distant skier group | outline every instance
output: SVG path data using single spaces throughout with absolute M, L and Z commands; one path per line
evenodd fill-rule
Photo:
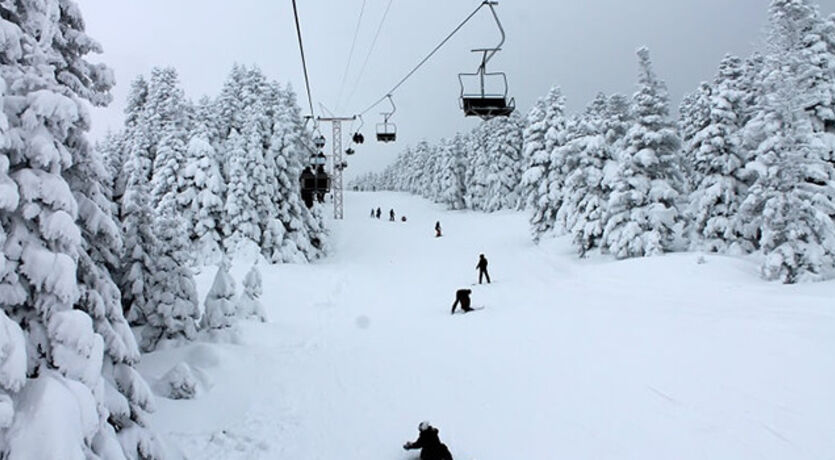
M 381 217 L 382 212 L 380 207 L 375 208 L 377 209 L 372 208 L 370 214 L 370 218 L 375 218 L 379 220 Z M 396 215 L 393 207 L 389 212 L 389 221 L 394 222 L 396 221 Z M 406 222 L 407 219 L 405 215 L 401 217 L 401 222 Z

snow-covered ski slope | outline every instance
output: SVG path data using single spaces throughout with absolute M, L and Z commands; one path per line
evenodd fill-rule
M 191 459 L 384 460 L 417 458 L 417 451 L 404 452 L 400 446 L 417 435 L 416 424 L 425 418 L 435 424 L 457 460 L 567 459 L 833 459 L 835 451 L 835 282 L 788 286 L 760 281 L 756 262 L 708 255 L 701 265 L 695 253 L 617 262 L 603 258 L 579 261 L 563 239 L 535 246 L 528 239 L 525 214 L 449 212 L 418 198 L 394 193 L 351 193 L 346 195 L 346 220 L 334 223 L 332 257 L 316 265 L 261 267 L 269 324 L 244 323 L 242 345 L 199 344 L 145 356 L 141 369 L 151 381 L 182 359 L 192 365 L 207 383 L 203 392 L 193 401 L 159 400 L 154 424 Z M 456 288 L 473 288 L 473 305 L 487 308 L 474 314 L 449 316 Z M 474 286 L 478 253 L 488 256 L 493 285 Z M 370 208 L 382 207 L 384 220 L 369 219 Z M 434 239 L 434 221 L 441 220 L 445 237 Z M 214 273 L 200 276 L 202 297 Z M 239 265 L 233 274 L 239 282 L 249 267 Z M 398 214 L 395 224 L 384 219 L 392 206 Z

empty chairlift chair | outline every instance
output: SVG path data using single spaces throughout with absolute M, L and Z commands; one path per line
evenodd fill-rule
M 383 122 L 377 124 L 377 141 L 387 143 L 396 141 L 397 129 L 395 124 L 389 121 L 391 116 L 396 112 L 396 107 L 390 95 L 386 95 L 392 106 L 392 111 L 382 113 L 384 120 Z
M 485 120 L 501 116 L 509 116 L 515 109 L 515 100 L 507 97 L 507 82 L 505 74 L 500 72 L 485 72 L 483 66 L 475 73 L 463 73 L 458 75 L 461 86 L 460 106 L 466 116 L 476 116 Z M 468 86 L 467 81 L 478 79 L 478 85 L 476 90 L 471 90 L 472 86 Z M 491 88 L 495 88 L 498 83 L 498 88 L 492 91 L 488 90 L 486 80 L 493 80 Z M 491 51 L 489 50 L 474 50 L 478 51 Z
M 460 106 L 466 116 L 476 116 L 486 120 L 499 116 L 509 116 L 515 109 L 515 99 L 507 97 L 508 87 L 506 75 L 502 72 L 487 72 L 487 64 L 494 55 L 500 50 L 505 40 L 505 34 L 494 8 L 495 2 L 484 2 L 489 6 L 501 34 L 501 41 L 495 48 L 474 49 L 473 52 L 482 53 L 482 62 L 475 73 L 462 73 L 458 75 L 461 88 Z

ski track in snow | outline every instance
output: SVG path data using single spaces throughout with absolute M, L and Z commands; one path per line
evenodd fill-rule
M 617 262 L 600 256 L 578 261 L 564 237 L 535 246 L 529 239 L 525 215 L 509 211 L 488 215 L 466 211 L 450 212 L 418 198 L 396 193 L 347 193 L 345 220 L 334 224 L 332 256 L 314 265 L 261 266 L 269 324 L 243 323 L 241 344 L 196 344 L 143 356 L 140 368 L 151 383 L 180 361 L 187 361 L 204 379 L 201 395 L 189 402 L 158 398 L 155 426 L 190 459 L 417 459 L 416 451 L 403 452 L 402 443 L 416 437 L 417 423 L 426 418 L 437 426 L 456 459 L 741 459 L 823 459 L 835 456 L 835 319 L 833 282 L 786 287 L 758 280 L 756 261 L 708 255 L 702 265 L 692 253 Z M 474 315 L 449 315 L 456 288 L 473 288 L 473 304 L 487 309 Z M 407 214 L 408 222 L 368 219 L 368 209 L 379 207 Z M 492 285 L 477 285 L 476 261 L 482 251 L 489 258 Z M 203 297 L 215 272 L 208 268 L 197 279 Z M 234 266 L 239 291 L 248 266 Z M 445 236 L 434 239 L 434 221 L 441 220 Z

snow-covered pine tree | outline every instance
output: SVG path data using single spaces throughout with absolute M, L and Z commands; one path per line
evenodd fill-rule
M 792 63 L 793 71 L 797 76 L 795 89 L 800 97 L 798 102 L 812 119 L 814 132 L 824 132 L 827 126 L 835 132 L 835 35 L 835 18 L 825 19 L 821 17 L 818 7 L 810 0 L 772 0 L 770 8 L 771 20 L 770 24 L 771 32 L 769 44 L 773 47 L 780 47 L 792 52 Z M 776 43 L 770 39 L 777 39 Z
M 753 149 L 746 170 L 752 172 L 755 181 L 740 208 L 740 216 L 746 236 L 757 243 L 765 258 L 761 271 L 764 278 L 791 283 L 799 281 L 824 279 L 832 276 L 835 250 L 835 231 L 831 217 L 835 212 L 835 192 L 831 183 L 835 174 L 826 154 L 826 146 L 815 129 L 816 121 L 808 110 L 808 93 L 798 92 L 809 73 L 809 64 L 804 53 L 806 36 L 816 27 L 817 10 L 806 1 L 774 0 L 771 5 L 771 24 L 769 36 L 770 53 L 763 61 L 761 77 L 757 86 L 759 112 L 745 125 L 745 145 Z
M 428 142 L 424 140 L 417 143 L 412 151 L 412 161 L 410 170 L 409 183 L 406 190 L 413 194 L 425 197 L 429 197 L 430 193 L 431 167 L 432 149 Z
M 153 296 L 145 314 L 147 322 L 142 334 L 141 346 L 144 351 L 151 351 L 157 348 L 162 341 L 195 340 L 197 333 L 197 324 L 200 314 L 193 275 L 188 267 L 188 244 L 185 220 L 170 213 L 171 206 L 163 202 L 162 211 L 154 220 L 154 230 L 157 237 L 157 244 L 154 254 L 156 270 L 151 280 Z
M 210 333 L 227 330 L 236 326 L 236 307 L 235 303 L 236 291 L 236 286 L 234 280 L 229 273 L 229 262 L 224 258 L 220 264 L 212 285 L 205 300 L 205 312 L 201 321 L 201 325 L 203 329 L 208 329 Z
M 184 181 L 181 196 L 182 202 L 191 204 L 187 233 L 192 244 L 196 261 L 204 263 L 217 263 L 222 255 L 221 240 L 225 187 L 217 160 L 217 153 L 209 142 L 208 130 L 200 125 L 192 135 L 186 148 L 185 167 L 182 176 Z
M 586 137 L 595 135 L 586 120 L 587 114 L 573 114 L 567 118 L 562 143 L 552 151 L 548 179 L 550 184 L 549 199 L 551 203 L 557 207 L 555 223 L 555 230 L 561 233 L 569 233 L 575 222 L 577 211 L 572 205 L 576 204 L 568 200 L 567 179 L 580 166 L 585 150 Z
M 549 92 L 528 115 L 526 130 L 523 137 L 524 147 L 524 157 L 529 158 L 529 165 L 523 174 L 521 182 L 527 207 L 532 214 L 530 219 L 532 238 L 536 241 L 553 229 L 558 208 L 551 200 L 551 184 L 548 180 L 551 168 L 551 154 L 556 147 L 562 144 L 565 128 L 565 99 L 560 89 L 554 86 Z M 558 190 L 562 184 L 552 184 Z
M 246 70 L 242 65 L 234 63 L 229 75 L 225 81 L 216 102 L 216 119 L 218 123 L 218 133 L 221 140 L 228 139 L 231 135 L 233 129 L 240 133 L 244 126 L 243 114 L 244 102 L 241 96 L 243 91 L 243 87 Z
M 609 191 L 603 184 L 606 167 L 613 163 L 612 145 L 608 144 L 605 131 L 605 123 L 609 102 L 608 98 L 602 94 L 598 94 L 580 119 L 579 131 L 581 135 L 574 142 L 578 150 L 577 166 L 567 175 L 564 192 L 564 203 L 559 212 L 573 214 L 563 218 L 572 237 L 572 241 L 581 258 L 591 249 L 597 247 L 603 232 L 603 223 Z
M 118 232 L 108 216 L 112 209 L 103 187 L 104 165 L 84 137 L 90 125 L 85 101 L 97 107 L 108 104 L 113 74 L 103 65 L 91 64 L 84 57 L 102 50 L 85 32 L 83 19 L 74 1 L 48 0 L 39 2 L 19 2 L 4 5 L 0 26 L 4 32 L 3 58 L 0 66 L 2 97 L 0 172 L 0 227 L 4 236 L 0 273 L 0 325 L 3 329 L 0 386 L 0 458 L 50 458 L 58 451 L 68 458 L 159 458 L 162 454 L 151 432 L 145 426 L 144 411 L 151 408 L 151 397 L 143 380 L 132 367 L 138 355 L 120 311 L 108 259 L 118 250 Z
M 181 193 L 184 180 L 182 174 L 185 168 L 186 140 L 186 103 L 183 91 L 179 87 L 177 72 L 172 68 L 155 68 L 152 72 L 146 109 L 149 134 L 154 150 L 151 191 L 153 206 L 158 207 L 164 202 L 171 207 L 167 212 L 188 218 L 190 203 L 182 202 Z
M 153 149 L 152 159 L 155 167 L 157 163 L 156 157 L 157 151 L 165 138 L 170 137 L 178 139 L 181 143 L 185 144 L 185 136 L 187 131 L 186 102 L 184 93 L 179 84 L 179 76 L 173 67 L 157 68 L 152 69 L 148 90 L 147 99 L 144 105 L 144 115 L 147 119 L 138 121 L 146 124 Z M 162 197 L 154 196 L 155 200 L 159 201 Z
M 465 200 L 469 209 L 478 210 L 484 210 L 489 186 L 490 162 L 487 146 L 487 139 L 489 131 L 488 122 L 482 122 L 474 129 L 469 133 L 467 146 L 468 158 L 468 166 L 466 186 L 467 193 Z
M 682 141 L 682 156 L 692 160 L 687 163 L 693 167 L 684 171 L 689 190 L 695 190 L 702 178 L 699 174 L 695 165 L 695 152 L 697 148 L 695 137 L 710 124 L 710 99 L 713 92 L 711 85 L 706 82 L 702 82 L 697 90 L 692 93 L 685 95 L 679 108 L 678 130 Z
M 146 171 L 150 169 L 141 151 L 132 150 L 126 168 L 130 172 L 122 202 L 122 218 L 121 225 L 124 237 L 125 252 L 123 257 L 121 274 L 119 282 L 124 310 L 129 321 L 134 325 L 140 325 L 146 323 L 145 312 L 149 310 L 152 297 L 151 280 L 155 276 L 156 268 L 153 256 L 157 243 L 153 227 L 153 213 L 148 191 Z
M 266 314 L 260 300 L 259 300 L 263 292 L 261 275 L 256 265 L 253 265 L 245 277 L 243 283 L 243 291 L 238 302 L 238 313 L 242 318 L 249 319 L 257 319 L 262 322 L 266 322 Z
M 95 150 L 101 155 L 105 169 L 105 185 L 110 190 L 109 194 L 112 201 L 118 205 L 125 190 L 126 180 L 125 175 L 122 173 L 126 160 L 125 136 L 121 133 L 116 133 L 108 132 L 103 141 L 96 143 Z M 118 206 L 115 208 L 115 215 L 119 215 Z
M 204 94 L 194 106 L 194 112 L 193 129 L 190 138 L 193 138 L 195 133 L 199 132 L 205 135 L 207 141 L 214 148 L 220 141 L 220 131 L 217 111 L 216 106 L 216 102 Z
M 831 183 L 825 180 L 828 167 L 821 159 L 820 144 L 815 142 L 811 121 L 804 115 L 791 86 L 771 94 L 763 114 L 756 118 L 766 133 L 755 154 L 756 167 L 761 173 L 740 208 L 740 215 L 749 220 L 748 232 L 758 236 L 758 242 L 765 259 L 761 268 L 762 277 L 769 280 L 779 280 L 785 283 L 822 279 L 832 276 L 835 251 L 835 227 L 830 217 L 835 209 Z M 783 72 L 775 71 L 783 81 L 791 81 Z
M 618 158 L 619 165 L 609 185 L 612 189 L 608 205 L 608 218 L 604 228 L 603 247 L 618 258 L 656 255 L 673 249 L 682 223 L 682 217 L 677 204 L 683 180 L 679 167 L 679 152 L 680 142 L 672 123 L 668 119 L 668 98 L 665 84 L 659 80 L 652 69 L 648 50 L 642 47 L 638 52 L 640 68 L 639 89 L 633 97 L 635 122 L 626 135 L 625 148 Z
M 451 139 L 442 141 L 439 151 L 441 162 L 441 176 L 439 180 L 440 191 L 439 201 L 445 204 L 449 209 L 456 210 L 465 209 L 464 197 L 466 193 L 464 178 L 466 170 L 466 166 L 463 162 L 465 141 L 463 135 L 458 133 Z
M 267 115 L 265 106 L 258 100 L 246 109 L 246 126 L 242 134 L 245 145 L 245 162 L 244 167 L 247 175 L 249 199 L 254 207 L 252 211 L 257 218 L 258 232 L 259 238 L 253 240 L 265 256 L 269 256 L 279 248 L 285 235 L 282 226 L 275 225 L 277 216 L 276 199 L 276 177 L 268 166 L 265 156 L 270 136 L 270 129 L 271 121 Z
M 248 163 L 245 139 L 237 131 L 233 130 L 227 143 L 228 149 L 227 154 L 229 163 L 226 201 L 224 205 L 223 231 L 224 235 L 224 246 L 229 254 L 237 252 L 240 247 L 248 241 L 256 246 L 260 240 L 260 219 L 255 210 L 255 204 L 250 193 L 250 176 L 247 167 Z
M 523 121 L 519 115 L 515 113 L 507 117 L 495 118 L 488 123 L 489 131 L 487 142 L 487 148 L 490 159 L 489 166 L 487 198 L 485 203 L 484 210 L 491 212 L 503 209 L 513 209 L 518 208 L 521 197 L 520 180 L 525 167 L 522 163 L 523 133 Z
M 185 219 L 190 220 L 190 209 L 180 201 L 183 194 L 182 186 L 186 179 L 182 177 L 186 164 L 186 146 L 179 134 L 170 133 L 163 136 L 156 148 L 156 154 L 153 165 L 152 192 L 152 204 L 161 211 L 181 216 Z M 169 209 L 162 209 L 163 203 Z
M 743 73 L 742 60 L 734 56 L 726 56 L 720 65 L 719 73 L 713 85 L 703 85 L 699 92 L 698 100 L 694 107 L 700 107 L 698 114 L 683 122 L 689 127 L 683 130 L 687 135 L 683 153 L 691 158 L 696 180 L 695 187 L 691 197 L 689 214 L 693 233 L 693 244 L 697 247 L 709 251 L 724 252 L 731 248 L 736 252 L 750 252 L 753 248 L 743 240 L 738 217 L 739 206 L 746 196 L 748 185 L 742 179 L 743 175 L 741 169 L 745 163 L 745 155 L 741 146 L 741 126 L 739 122 L 742 112 L 743 94 L 739 87 Z

